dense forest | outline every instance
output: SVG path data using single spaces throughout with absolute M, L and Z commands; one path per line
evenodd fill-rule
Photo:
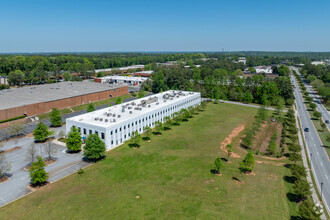
M 217 99 L 248 102 L 249 103 L 257 103 L 269 106 L 271 105 L 275 106 L 279 104 L 293 104 L 293 99 L 292 86 L 288 75 L 290 71 L 288 67 L 282 66 L 279 68 L 283 75 L 275 78 L 269 78 L 262 75 L 257 75 L 250 77 L 242 77 L 243 73 L 241 69 L 243 64 L 234 63 L 229 60 L 220 60 L 216 61 L 212 60 L 207 62 L 206 62 L 199 68 L 188 69 L 182 68 L 172 68 L 168 69 L 160 67 L 155 69 L 155 72 L 152 76 L 152 81 L 148 81 L 143 84 L 143 88 L 148 91 L 151 91 L 156 93 L 170 89 L 178 89 L 192 91 L 197 91 L 201 92 L 203 97 L 207 97 Z

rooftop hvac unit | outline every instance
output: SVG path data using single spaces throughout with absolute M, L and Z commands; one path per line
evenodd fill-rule
M 130 107 L 129 105 L 128 109 L 132 109 L 131 105 Z
M 99 119 L 99 117 L 97 117 L 93 120 L 98 121 Z
M 146 107 L 146 104 L 142 104 L 142 107 Z
M 116 122 L 116 119 L 113 119 L 113 122 Z
M 116 116 L 119 118 L 121 118 L 121 115 Z
M 137 104 L 134 102 L 131 103 L 133 107 L 134 106 Z
M 116 114 L 111 115 L 114 117 L 116 117 Z
M 148 105 L 149 109 L 151 106 L 152 105 Z
M 99 121 L 103 121 L 103 118 L 100 118 Z
M 173 100 L 173 98 L 170 98 L 170 100 Z
M 105 119 L 105 122 L 108 122 L 108 119 Z
M 134 112 L 130 111 L 129 110 L 129 114 L 132 114 Z
M 167 100 L 164 100 L 164 102 L 167 102 Z
M 159 105 L 159 102 L 157 102 L 156 105 Z
M 139 108 L 140 107 L 135 107 L 134 110 L 138 110 Z

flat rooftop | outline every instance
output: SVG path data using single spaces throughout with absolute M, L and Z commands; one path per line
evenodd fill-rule
M 106 108 L 77 116 L 67 119 L 71 121 L 83 123 L 106 128 L 138 116 L 155 110 L 163 107 L 172 103 L 178 102 L 183 100 L 189 97 L 189 96 L 198 95 L 200 96 L 200 93 L 195 92 L 179 91 L 172 90 L 164 92 L 154 95 L 138 99 L 128 102 Z
M 31 86 L 27 86 L 19 88 L 13 88 L 5 90 L 0 90 L 0 110 L 5 109 L 21 106 L 42 102 L 52 101 L 62 99 L 83 95 L 93 93 L 105 91 L 112 89 L 118 88 L 123 86 L 96 83 L 92 82 L 60 82 L 58 83 L 48 84 Z
M 114 70 L 124 70 L 133 69 L 144 68 L 144 65 L 132 65 L 134 66 L 123 67 L 113 68 L 101 69 L 97 69 L 96 68 L 95 73 L 102 72 L 108 72 Z
M 129 76 L 125 76 L 111 75 L 113 76 L 108 76 L 102 77 L 102 79 L 107 80 L 113 79 L 114 80 L 122 80 L 137 81 L 141 81 L 141 82 L 145 81 L 149 79 L 148 77 L 139 77 Z

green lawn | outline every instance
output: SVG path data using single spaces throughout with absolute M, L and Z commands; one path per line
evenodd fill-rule
M 222 103 L 224 104 L 209 104 L 205 112 L 201 112 L 188 122 L 182 122 L 180 126 L 174 127 L 172 131 L 164 131 L 162 136 L 154 136 L 150 143 L 143 142 L 140 149 L 130 149 L 127 143 L 107 153 L 107 159 L 87 168 L 82 175 L 74 174 L 60 181 L 50 185 L 30 195 L 0 209 L 1 218 L 8 219 L 24 218 L 29 219 L 141 219 L 270 219 L 289 219 L 291 215 L 296 215 L 296 205 L 287 200 L 286 195 L 292 184 L 286 183 L 282 177 L 289 174 L 289 170 L 283 166 L 277 166 L 265 163 L 257 163 L 255 167 L 255 175 L 241 176 L 238 170 L 239 163 L 243 158 L 231 158 L 232 164 L 225 163 L 225 168 L 222 176 L 217 176 L 210 173 L 214 160 L 217 156 L 226 157 L 225 153 L 219 149 L 221 143 L 231 132 L 235 127 L 253 121 L 257 109 L 248 107 Z M 245 150 L 238 148 L 239 136 L 233 140 L 235 154 L 245 154 Z M 246 184 L 237 183 L 232 177 L 242 178 Z

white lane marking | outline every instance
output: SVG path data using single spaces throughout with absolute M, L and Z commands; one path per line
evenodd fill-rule
M 319 155 L 318 151 L 317 154 L 318 155 Z
M 323 166 L 322 162 L 320 162 L 321 166 Z
M 325 176 L 328 180 L 328 177 L 325 173 Z
M 313 137 L 311 135 L 311 140 L 313 140 Z

